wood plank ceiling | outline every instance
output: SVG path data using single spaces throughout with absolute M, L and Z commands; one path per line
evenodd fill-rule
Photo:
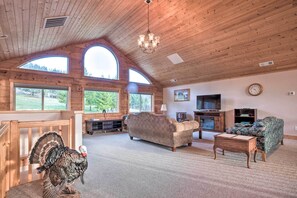
M 297 0 L 186 0 L 182 1 L 174 0 L 154 0 L 150 8 L 150 30 L 161 37 L 161 43 L 157 51 L 153 54 L 143 54 L 137 46 L 138 35 L 147 32 L 147 8 L 143 0 L 114 1 L 110 0 L 0 0 L 0 35 L 8 35 L 7 39 L 0 39 L 0 61 L 29 54 L 47 50 L 74 43 L 78 43 L 99 38 L 104 38 L 110 42 L 164 86 L 169 86 L 249 75 L 292 69 L 297 69 Z M 64 27 L 43 28 L 44 20 L 48 16 L 69 16 Z M 177 52 L 185 62 L 174 66 L 166 57 Z M 276 63 L 272 67 L 260 68 L 257 63 L 272 60 Z M 177 79 L 175 83 L 170 82 L 171 79 Z

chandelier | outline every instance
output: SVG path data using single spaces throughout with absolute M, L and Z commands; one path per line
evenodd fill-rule
M 147 0 L 143 1 L 147 4 L 148 4 L 148 29 L 146 34 L 139 35 L 138 42 L 139 49 L 140 47 L 144 53 L 149 53 L 147 54 L 153 53 L 156 49 L 160 42 L 160 38 L 159 36 L 155 36 L 154 34 L 150 32 L 149 27 L 149 6 L 151 2 L 152 4 L 152 0 Z

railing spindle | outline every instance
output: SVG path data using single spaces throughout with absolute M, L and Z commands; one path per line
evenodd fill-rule
M 58 127 L 58 131 L 59 135 L 62 135 L 62 126 L 60 124 Z
M 29 154 L 32 147 L 32 128 L 28 128 L 28 154 Z M 28 182 L 31 182 L 32 180 L 32 166 L 29 162 L 28 164 Z
M 39 137 L 42 136 L 43 132 L 42 127 L 39 127 L 39 132 L 38 130 L 39 136 Z M 43 174 L 41 172 L 39 175 L 39 179 L 42 179 L 43 178 Z M 42 165 L 40 164 L 39 164 L 40 166 Z

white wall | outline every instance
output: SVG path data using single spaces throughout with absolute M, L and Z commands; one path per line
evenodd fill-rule
M 289 70 L 291 71 L 281 72 L 230 79 L 185 85 L 166 88 L 163 89 L 163 100 L 167 105 L 167 115 L 172 118 L 176 118 L 176 112 L 182 111 L 183 112 L 187 112 L 189 118 L 193 119 L 193 111 L 196 111 L 196 95 L 213 94 L 221 94 L 222 102 L 222 111 L 226 111 L 226 127 L 231 127 L 234 123 L 233 109 L 238 108 L 257 108 L 258 118 L 263 118 L 267 116 L 273 116 L 284 119 L 285 123 L 285 134 L 292 135 L 297 135 L 297 132 L 294 128 L 297 124 L 297 70 Z M 182 102 L 174 102 L 174 90 L 179 89 L 185 89 L 190 87 L 190 101 Z M 262 94 L 258 96 L 250 96 L 247 92 L 247 87 L 251 84 L 256 82 L 262 84 L 264 90 Z M 289 91 L 295 91 L 296 95 L 292 96 L 287 95 Z

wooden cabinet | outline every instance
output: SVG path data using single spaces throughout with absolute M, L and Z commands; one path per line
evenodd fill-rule
M 201 140 L 202 136 L 202 130 L 206 131 L 223 132 L 225 131 L 225 112 L 214 111 L 202 112 L 198 111 L 194 111 L 194 119 L 199 122 L 199 137 Z
M 123 120 L 119 119 L 120 120 L 86 120 L 86 129 L 87 133 L 91 134 L 91 136 L 94 132 L 95 131 L 111 131 L 118 130 L 122 131 Z
M 252 124 L 256 121 L 257 117 L 257 109 L 250 109 L 244 108 L 242 109 L 234 109 L 234 123 L 251 124 Z

